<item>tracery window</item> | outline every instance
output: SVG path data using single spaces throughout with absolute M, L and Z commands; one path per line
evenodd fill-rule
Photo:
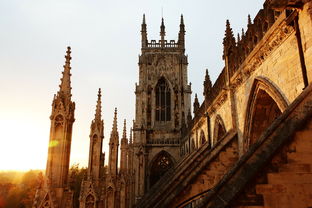
M 90 194 L 89 194 L 86 199 L 85 206 L 87 208 L 94 208 L 95 200 L 94 201 L 94 196 L 93 196 Z
M 155 88 L 156 94 L 155 98 L 156 100 L 156 113 L 155 111 L 156 117 L 156 121 L 170 121 L 171 119 L 171 94 L 170 89 L 167 82 L 166 81 L 164 77 L 160 78 L 156 86 L 156 90 Z
M 165 173 L 165 172 L 173 166 L 173 162 L 168 152 L 162 151 L 156 157 L 153 163 L 151 168 L 150 183 L 150 187 L 158 181 Z

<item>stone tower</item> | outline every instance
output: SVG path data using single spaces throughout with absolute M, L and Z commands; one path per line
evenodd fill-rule
M 164 19 L 161 20 L 160 33 L 160 41 L 152 40 L 148 42 L 146 20 L 144 14 L 141 29 L 141 54 L 139 57 L 139 82 L 136 86 L 135 92 L 136 96 L 136 112 L 133 132 L 134 136 L 133 146 L 135 155 L 134 162 L 135 178 L 136 182 L 135 188 L 136 200 L 140 199 L 142 195 L 154 185 L 162 175 L 179 160 L 179 144 L 182 128 L 185 128 L 188 114 L 191 107 L 191 87 L 188 83 L 187 72 L 187 68 L 188 62 L 185 53 L 185 29 L 183 17 L 181 15 L 180 26 L 180 30 L 178 36 L 178 41 L 165 39 L 166 34 L 165 29 Z
M 68 187 L 68 177 L 70 157 L 70 152 L 72 136 L 72 129 L 74 121 L 74 117 L 75 103 L 71 101 L 71 89 L 70 72 L 71 48 L 67 47 L 66 61 L 64 67 L 63 75 L 61 79 L 60 89 L 54 97 L 52 104 L 52 112 L 50 118 L 51 122 L 47 164 L 46 169 L 46 177 L 43 184 L 38 190 L 36 194 L 33 207 L 72 207 L 72 198 L 73 194 Z
M 90 135 L 89 161 L 88 165 L 87 176 L 86 180 L 83 180 L 81 187 L 80 198 L 80 208 L 91 207 L 97 208 L 103 206 L 103 192 L 102 188 L 104 184 L 103 175 L 104 177 L 104 163 L 105 155 L 102 151 L 103 140 L 104 136 L 104 123 L 101 117 L 101 88 L 98 92 L 98 97 L 94 119 L 91 124 Z

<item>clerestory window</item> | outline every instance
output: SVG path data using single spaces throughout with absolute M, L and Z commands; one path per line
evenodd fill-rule
M 167 82 L 166 81 L 164 77 L 160 78 L 156 86 L 156 108 L 155 113 L 156 121 L 170 121 L 171 119 L 171 94 L 170 89 Z

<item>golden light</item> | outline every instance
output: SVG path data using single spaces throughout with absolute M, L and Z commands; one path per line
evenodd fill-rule
M 30 113 L 22 114 L 9 112 L 5 113 L 1 112 L 5 115 L 2 115 L 0 119 L 1 133 L 0 160 L 0 170 L 18 170 L 23 171 L 31 169 L 45 169 L 46 162 L 47 156 L 47 148 L 41 148 L 44 147 L 48 147 L 48 137 L 49 127 L 46 122 L 39 122 L 43 121 L 35 115 Z M 47 122 L 49 122 L 47 118 Z

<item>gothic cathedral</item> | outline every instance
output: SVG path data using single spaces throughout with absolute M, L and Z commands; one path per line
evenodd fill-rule
M 240 33 L 235 39 L 229 20 L 227 20 L 223 45 L 223 53 L 224 67 L 213 85 L 207 69 L 204 76 L 203 89 L 204 101 L 200 104 L 196 93 L 193 105 L 191 107 L 191 86 L 188 82 L 188 61 L 185 52 L 185 26 L 181 15 L 178 40 L 166 40 L 165 24 L 162 18 L 160 29 L 160 41 L 148 40 L 145 14 L 141 27 L 141 54 L 139 58 L 139 81 L 135 88 L 136 101 L 135 118 L 128 137 L 125 120 L 121 137 L 117 125 L 117 109 L 115 109 L 111 133 L 109 140 L 108 166 L 104 166 L 105 156 L 103 152 L 104 126 L 101 113 L 101 89 L 99 89 L 94 118 L 91 122 L 90 133 L 89 160 L 86 174 L 83 179 L 79 196 L 79 208 L 86 208 L 257 208 L 312 208 L 312 83 L 312 0 L 266 0 L 262 8 L 253 20 L 248 16 L 247 30 Z M 69 165 L 75 104 L 72 100 L 70 74 L 71 47 L 68 47 L 59 91 L 54 96 L 52 105 L 50 137 L 45 178 L 39 185 L 34 201 L 33 208 L 74 208 L 74 192 L 70 189 Z

